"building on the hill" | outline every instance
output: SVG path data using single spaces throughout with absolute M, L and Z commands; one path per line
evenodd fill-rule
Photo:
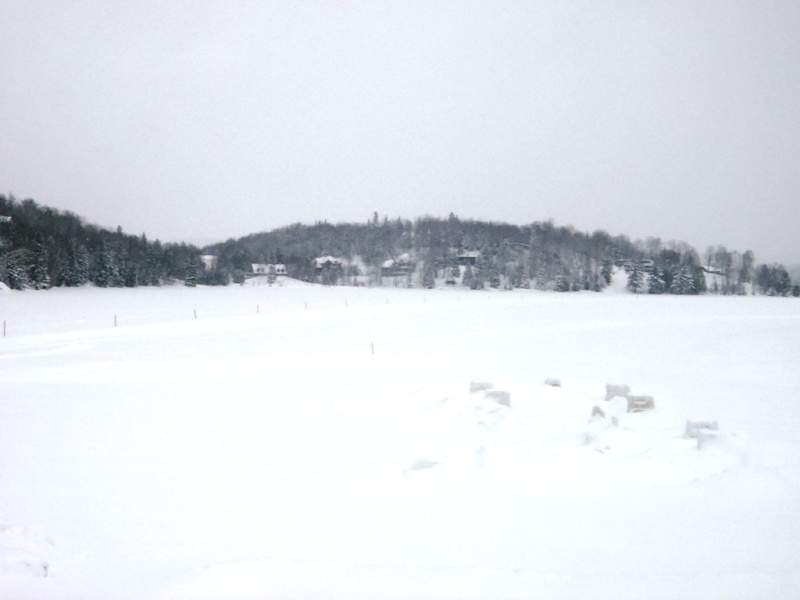
M 383 262 L 381 266 L 381 275 L 385 277 L 390 277 L 405 276 L 411 273 L 415 270 L 415 265 L 412 261 L 408 253 L 404 253 L 399 256 L 391 258 Z
M 474 266 L 477 262 L 481 255 L 480 251 L 474 250 L 469 251 L 459 251 L 457 254 L 457 261 L 459 265 L 466 266 Z
M 271 266 L 274 267 L 274 271 L 275 275 L 280 276 L 284 276 L 288 275 L 288 273 L 285 264 L 278 263 L 274 264 L 262 263 L 253 263 L 251 264 L 253 275 L 268 275 Z

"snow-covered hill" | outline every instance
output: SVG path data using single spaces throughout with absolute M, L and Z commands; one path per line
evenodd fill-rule
M 620 284 L 606 293 L 474 292 L 249 285 L 224 288 L 56 289 L 38 293 L 10 292 L 0 298 L 7 334 L 0 344 L 0 598 L 123 598 L 344 598 L 795 598 L 800 592 L 800 396 L 800 303 L 790 298 L 632 295 Z M 630 385 L 632 395 L 653 396 L 654 409 L 629 412 L 626 397 L 605 398 L 608 383 Z

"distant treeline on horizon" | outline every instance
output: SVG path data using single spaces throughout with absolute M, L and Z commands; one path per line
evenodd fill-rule
M 689 243 L 652 239 L 632 241 L 624 235 L 612 236 L 603 231 L 585 233 L 547 221 L 523 225 L 460 219 L 451 213 L 447 219 L 427 216 L 412 220 L 382 218 L 376 213 L 363 223 L 293 225 L 199 248 L 192 245 L 149 241 L 144 234 L 137 236 L 96 227 L 75 214 L 0 195 L 0 281 L 12 289 L 45 289 L 56 286 L 136 287 L 182 282 L 188 286 L 237 284 L 258 273 L 273 281 L 281 275 L 328 285 L 349 285 L 421 287 L 462 286 L 472 289 L 531 289 L 561 291 L 602 291 L 610 282 L 614 272 L 624 268 L 628 286 L 633 292 L 656 294 L 761 294 L 800 297 L 800 287 L 781 264 L 756 264 L 753 251 L 730 251 L 723 246 L 709 247 L 702 256 Z

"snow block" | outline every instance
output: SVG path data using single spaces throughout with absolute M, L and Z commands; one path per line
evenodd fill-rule
M 630 393 L 630 386 L 626 385 L 614 384 L 606 384 L 606 392 L 605 399 L 606 401 L 610 400 L 615 397 L 622 397 L 627 398 Z
M 510 392 L 498 390 L 487 390 L 485 393 L 485 398 L 493 400 L 499 404 L 510 408 Z
M 627 398 L 627 412 L 640 412 L 655 409 L 654 399 L 652 396 L 642 395 L 629 395 Z
M 547 378 L 544 383 L 545 385 L 553 387 L 561 387 L 561 380 L 557 378 Z
M 470 393 L 473 393 L 481 391 L 490 390 L 494 387 L 493 384 L 486 382 L 470 382 L 470 387 L 469 389 Z
M 605 411 L 601 408 L 599 406 L 595 405 L 592 410 L 591 417 L 594 417 L 599 415 L 600 417 L 605 418 Z
M 411 470 L 417 470 L 430 469 L 436 467 L 439 463 L 436 461 L 424 459 L 416 459 L 411 466 Z
M 684 437 L 691 438 L 698 438 L 708 432 L 714 431 L 718 431 L 719 427 L 717 421 L 694 421 L 687 419 Z

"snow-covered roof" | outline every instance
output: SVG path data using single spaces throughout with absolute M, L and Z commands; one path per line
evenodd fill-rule
M 329 255 L 318 257 L 312 260 L 316 267 L 321 267 L 326 264 L 340 264 L 340 260 Z
M 252 263 L 251 265 L 253 273 L 257 273 L 267 274 L 269 271 L 271 265 L 274 269 L 275 273 L 279 275 L 288 273 L 287 272 L 285 265 L 281 263 L 272 264 L 268 263 Z

